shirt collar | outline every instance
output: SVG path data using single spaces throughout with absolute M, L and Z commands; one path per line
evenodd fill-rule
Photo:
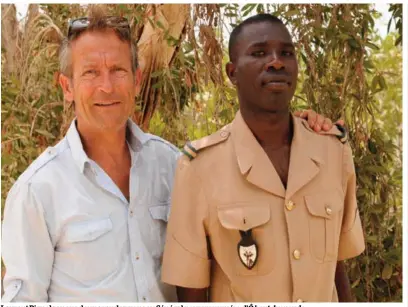
M 83 173 L 86 163 L 90 163 L 90 159 L 84 150 L 76 125 L 77 120 L 75 118 L 71 124 L 67 132 L 66 137 L 71 150 L 72 156 L 81 173 Z M 135 152 L 140 151 L 145 143 L 151 138 L 149 134 L 145 133 L 130 119 L 128 119 L 126 125 L 127 125 L 126 138 L 130 148 L 132 152 L 131 151 L 132 157 Z

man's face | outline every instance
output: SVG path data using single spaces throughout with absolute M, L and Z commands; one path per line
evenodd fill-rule
M 279 23 L 263 22 L 246 25 L 239 36 L 233 51 L 235 58 L 232 63 L 227 64 L 227 72 L 232 82 L 236 85 L 240 101 L 241 107 L 260 110 L 273 113 L 280 112 L 286 112 L 295 91 L 297 82 L 298 66 L 294 48 L 290 35 L 285 26 Z
M 75 110 L 79 126 L 88 129 L 102 129 L 117 130 L 123 127 L 132 110 L 137 89 L 140 78 L 135 76 L 132 71 L 131 56 L 131 51 L 129 43 L 120 40 L 112 29 L 104 31 L 85 32 L 76 40 L 72 42 L 71 47 L 72 79 L 66 79 L 64 94 L 67 100 L 75 101 Z

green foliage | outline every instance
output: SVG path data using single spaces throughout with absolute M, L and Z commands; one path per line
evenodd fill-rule
M 228 27 L 258 12 L 268 12 L 279 16 L 289 27 L 298 50 L 298 59 L 300 71 L 296 95 L 292 105 L 293 109 L 311 108 L 333 119 L 342 118 L 346 120 L 355 159 L 358 189 L 357 195 L 366 238 L 366 250 L 363 255 L 347 262 L 353 289 L 358 301 L 397 302 L 402 300 L 402 63 L 402 6 L 395 4 L 388 6 L 394 17 L 389 21 L 396 24 L 397 33 L 392 32 L 383 40 L 373 31 L 379 15 L 370 4 L 308 4 L 302 5 L 280 4 L 224 4 L 219 5 L 192 5 L 192 18 L 186 25 L 186 35 L 180 39 L 166 36 L 167 42 L 178 46 L 170 67 L 153 73 L 156 83 L 154 87 L 162 89 L 159 103 L 150 122 L 149 132 L 159 135 L 180 147 L 189 139 L 196 139 L 212 133 L 232 120 L 238 108 L 236 92 L 222 72 L 228 58 L 224 41 L 228 36 Z M 73 116 L 71 108 L 64 104 L 62 94 L 55 82 L 55 73 L 58 68 L 57 49 L 62 33 L 66 33 L 67 18 L 85 16 L 86 6 L 74 4 L 55 5 L 47 4 L 40 6 L 45 13 L 34 20 L 27 32 L 22 34 L 22 59 L 14 76 L 2 76 L 2 208 L 8 191 L 17 178 L 36 157 L 48 146 L 54 145 L 63 135 Z M 137 40 L 145 22 L 152 23 L 154 27 L 163 28 L 163 25 L 146 16 L 147 5 L 109 5 L 110 12 L 128 17 Z M 138 108 L 146 107 L 140 102 Z

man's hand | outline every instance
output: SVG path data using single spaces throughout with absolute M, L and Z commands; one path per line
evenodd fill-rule
M 339 302 L 351 302 L 355 301 L 352 295 L 350 283 L 347 274 L 345 266 L 343 261 L 338 261 L 337 263 L 335 275 L 335 283 L 338 295 L 338 298 Z
M 310 109 L 309 110 L 299 111 L 295 111 L 293 114 L 298 117 L 305 119 L 307 119 L 309 126 L 316 132 L 320 132 L 321 130 L 326 131 L 330 130 L 331 129 L 333 125 L 332 121 L 328 118 L 326 118 L 323 116 Z M 344 120 L 339 119 L 336 123 L 340 125 L 340 126 L 344 126 Z

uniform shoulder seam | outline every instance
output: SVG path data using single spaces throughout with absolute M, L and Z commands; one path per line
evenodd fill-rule
M 222 128 L 216 132 L 208 136 L 203 137 L 203 138 L 186 143 L 181 152 L 191 160 L 193 160 L 199 153 L 201 151 L 205 149 L 216 145 L 225 141 L 229 138 L 230 134 L 230 124 Z

